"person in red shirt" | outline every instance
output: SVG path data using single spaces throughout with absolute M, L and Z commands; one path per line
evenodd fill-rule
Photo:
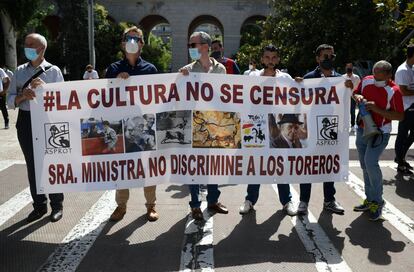
M 375 221 L 381 219 L 384 202 L 382 196 L 383 191 L 382 180 L 382 172 L 379 166 L 379 159 L 386 147 L 390 138 L 391 126 L 391 120 L 402 120 L 404 117 L 404 111 L 401 93 L 398 86 L 391 80 L 392 74 L 392 68 L 391 64 L 383 60 L 376 63 L 373 68 L 373 75 L 365 77 L 354 91 L 353 96 L 360 110 L 360 114 L 367 110 L 371 115 L 373 120 L 379 131 L 379 134 L 372 136 L 364 136 L 364 126 L 363 122 L 359 122 L 359 126 L 357 130 L 356 144 L 359 157 L 360 164 L 363 171 L 366 198 L 362 204 L 354 207 L 354 211 L 370 211 L 370 220 Z
M 211 46 L 211 55 L 209 55 L 225 66 L 226 70 L 226 74 L 237 74 L 237 75 L 241 74 L 240 70 L 236 62 L 232 59 L 224 57 L 223 53 L 224 49 L 222 44 L 220 40 L 213 40 Z

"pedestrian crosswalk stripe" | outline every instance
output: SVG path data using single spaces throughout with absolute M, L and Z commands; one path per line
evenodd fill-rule
M 291 217 L 291 221 L 295 228 L 307 252 L 314 256 L 316 269 L 320 272 L 329 271 L 334 271 L 343 272 L 352 271 L 348 265 L 338 252 L 330 240 L 321 227 L 312 213 L 309 210 L 307 216 L 295 216 Z M 292 201 L 296 203 L 298 202 L 299 198 L 298 194 L 295 189 L 291 186 Z M 277 185 L 273 184 L 272 187 L 274 191 L 278 194 L 278 190 Z
M 185 226 L 183 248 L 181 253 L 180 268 L 180 272 L 188 272 L 199 269 L 203 272 L 207 272 L 214 271 L 214 258 L 213 235 L 213 216 L 208 213 L 206 201 L 202 201 L 200 208 L 201 208 L 205 222 L 197 222 L 189 215 Z M 206 194 L 205 190 L 201 190 L 202 197 L 205 198 Z
M 383 217 L 388 221 L 399 231 L 412 242 L 414 243 L 414 221 L 395 207 L 395 206 L 385 199 L 384 200 L 386 203 L 383 209 Z M 364 184 L 363 180 L 359 179 L 355 174 L 350 171 L 349 174 L 349 178 L 346 183 L 353 189 L 355 193 L 363 199 L 367 198 L 366 197 L 364 191 Z
M 61 243 L 38 270 L 39 271 L 63 271 L 67 272 L 76 271 L 78 266 L 101 232 L 115 207 L 116 207 L 115 198 L 115 191 L 106 191 L 94 205 L 90 209 L 79 222 L 67 235 L 62 241 Z
M 0 163 L 0 171 L 2 171 L 6 169 L 14 164 L 25 164 L 25 161 L 19 160 L 1 160 Z
M 0 226 L 1 226 L 11 218 L 15 215 L 32 201 L 29 186 L 22 191 L 11 198 L 0 206 Z

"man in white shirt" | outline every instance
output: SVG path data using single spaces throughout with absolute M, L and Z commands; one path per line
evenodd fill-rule
M 5 129 L 8 129 L 9 127 L 9 119 L 6 104 L 6 99 L 7 91 L 9 87 L 10 83 L 10 79 L 6 72 L 1 68 L 0 69 L 0 107 L 4 120 L 5 125 Z
M 346 89 L 350 91 L 349 93 L 351 97 L 353 91 L 358 85 L 361 81 L 359 76 L 353 73 L 353 66 L 352 62 L 347 62 L 345 67 L 346 71 L 346 73 L 342 75 L 345 79 L 351 81 L 352 85 L 350 84 L 352 87 L 350 87 Z M 350 112 L 351 116 L 351 133 L 355 133 L 357 127 L 356 124 L 355 107 L 356 103 L 352 98 L 351 100 Z
M 97 71 L 92 68 L 94 67 L 90 64 L 88 64 L 85 69 L 86 70 L 83 76 L 83 79 L 86 80 L 95 79 L 99 79 L 99 77 Z
M 257 62 L 253 59 L 252 58 L 249 62 L 249 70 L 247 70 L 242 74 L 245 75 L 251 75 L 249 74 L 254 73 L 258 71 L 256 67 L 257 67 Z
M 414 141 L 414 72 L 413 68 L 414 60 L 414 43 L 407 46 L 407 60 L 399 66 L 395 75 L 395 82 L 399 87 L 403 97 L 404 110 L 405 114 L 403 120 L 399 122 L 398 133 L 395 144 L 395 151 L 396 155 L 395 162 L 398 164 L 397 171 L 403 174 L 412 174 L 413 167 L 405 160 L 406 153 Z
M 254 73 L 251 73 L 250 76 L 269 76 L 277 78 L 288 78 L 293 80 L 289 74 L 282 72 L 276 68 L 280 62 L 280 50 L 271 44 L 264 47 L 262 51 L 262 55 L 261 62 L 262 60 L 263 69 Z M 293 216 L 297 213 L 296 209 L 291 201 L 292 197 L 289 184 L 277 184 L 279 196 L 279 199 L 283 207 L 283 211 L 289 216 Z M 244 203 L 240 206 L 239 211 L 240 214 L 246 214 L 252 210 L 254 206 L 258 199 L 259 195 L 260 184 L 249 184 L 247 188 L 247 194 Z

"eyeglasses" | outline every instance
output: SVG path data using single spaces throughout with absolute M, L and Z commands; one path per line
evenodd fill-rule
M 129 42 L 127 41 L 134 40 L 136 42 L 142 42 L 142 37 L 141 37 L 126 35 L 124 39 L 124 42 Z
M 196 44 L 207 44 L 205 43 L 190 43 L 186 46 L 188 46 L 188 48 L 194 48 L 198 45 Z

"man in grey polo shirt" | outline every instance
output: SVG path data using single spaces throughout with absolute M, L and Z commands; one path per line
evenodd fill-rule
M 211 38 L 206 32 L 194 32 L 190 37 L 188 46 L 189 50 L 189 54 L 193 62 L 178 70 L 184 75 L 189 75 L 189 72 L 210 73 L 226 74 L 226 70 L 224 66 L 212 57 L 209 57 L 209 52 L 211 45 Z M 218 201 L 220 193 L 218 185 L 210 184 L 207 185 L 208 195 L 207 194 L 208 209 L 218 213 L 228 214 L 227 208 Z M 203 220 L 203 215 L 200 208 L 201 202 L 199 196 L 200 185 L 196 184 L 197 185 L 189 185 L 191 197 L 190 205 L 193 219 L 198 220 Z
M 15 71 L 9 91 L 8 102 L 9 109 L 19 108 L 18 118 L 16 124 L 18 140 L 26 161 L 27 171 L 33 203 L 34 209 L 27 218 L 27 222 L 32 222 L 41 218 L 47 213 L 47 197 L 43 194 L 37 194 L 36 187 L 34 159 L 31 124 L 30 109 L 29 101 L 33 99 L 36 95 L 34 90 L 39 86 L 46 83 L 60 82 L 65 81 L 59 68 L 51 64 L 45 60 L 44 56 L 47 46 L 47 41 L 41 34 L 33 33 L 26 36 L 24 46 L 24 53 L 29 62 L 21 65 Z M 56 194 L 49 194 L 51 208 L 50 221 L 55 222 L 62 218 L 63 202 L 64 197 L 62 193 Z

